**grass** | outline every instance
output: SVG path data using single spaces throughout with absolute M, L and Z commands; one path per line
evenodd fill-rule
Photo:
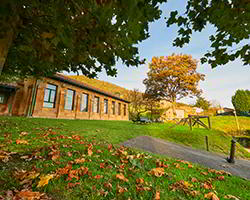
M 232 195 L 242 199 L 250 199 L 250 182 L 220 171 L 210 170 L 197 165 L 160 156 L 121 147 L 117 144 L 140 135 L 148 135 L 195 147 L 204 150 L 204 136 L 209 135 L 210 149 L 217 152 L 224 152 L 223 148 L 228 148 L 231 138 L 219 130 L 209 130 L 195 128 L 192 132 L 186 126 L 179 126 L 169 130 L 170 124 L 137 125 L 130 122 L 110 121 L 39 119 L 16 117 L 0 117 L 0 194 L 7 199 L 22 197 L 29 195 L 42 199 L 49 197 L 53 199 L 155 199 L 160 194 L 161 199 L 203 199 L 206 194 L 212 192 L 222 199 L 228 195 Z M 247 158 L 249 154 L 238 148 L 237 155 Z M 151 170 L 156 168 L 161 171 Z M 44 193 L 43 197 L 39 196 Z

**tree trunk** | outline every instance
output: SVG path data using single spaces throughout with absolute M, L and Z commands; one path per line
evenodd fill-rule
M 8 53 L 8 51 L 12 43 L 14 35 L 14 33 L 13 29 L 9 29 L 11 30 L 6 31 L 4 35 L 4 38 L 1 38 L 0 41 L 0 76 L 1 74 L 3 69 Z

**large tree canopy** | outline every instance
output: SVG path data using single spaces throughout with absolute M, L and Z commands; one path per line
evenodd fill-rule
M 200 80 L 204 80 L 204 75 L 199 73 L 196 71 L 197 65 L 197 61 L 192 58 L 191 56 L 187 55 L 174 55 L 174 54 L 170 56 L 154 57 L 153 56 L 152 61 L 149 65 L 149 69 L 148 76 L 143 82 L 146 87 L 145 93 L 151 98 L 161 100 L 167 100 L 173 103 L 180 99 L 184 97 L 191 96 L 195 95 L 196 96 L 201 94 L 201 90 L 197 87 Z
M 120 58 L 127 66 L 135 66 L 139 65 L 141 61 L 138 56 L 138 49 L 134 45 L 143 40 L 149 37 L 148 28 L 148 23 L 160 18 L 161 11 L 158 7 L 157 3 L 161 3 L 165 0 L 121 0 L 117 1 L 109 0 L 33 0 L 29 1 L 25 0 L 2 0 L 0 7 L 0 73 L 7 74 L 18 73 L 24 75 L 48 75 L 63 70 L 76 72 L 80 70 L 84 74 L 91 77 L 96 76 L 96 72 L 99 72 L 105 69 L 108 75 L 116 75 L 116 69 L 114 67 L 116 60 Z
M 208 62 L 213 68 L 219 65 L 222 65 L 239 58 L 243 61 L 244 65 L 250 64 L 250 45 L 249 41 L 250 33 L 250 1 L 248 0 L 188 0 L 188 2 L 185 13 L 178 14 L 178 11 L 173 11 L 167 21 L 167 27 L 176 23 L 179 27 L 178 36 L 175 40 L 173 45 L 181 47 L 185 44 L 189 43 L 192 33 L 198 31 L 200 32 L 205 29 L 207 24 L 212 24 L 216 30 L 216 35 L 210 35 L 209 38 L 211 42 L 211 51 L 208 51 L 201 60 L 203 63 Z
M 31 75 L 46 75 L 63 70 L 76 72 L 81 71 L 85 75 L 92 77 L 96 76 L 96 72 L 99 72 L 105 69 L 108 75 L 116 75 L 116 70 L 115 66 L 117 59 L 121 59 L 123 63 L 129 66 L 138 66 L 141 62 L 138 56 L 138 49 L 135 45 L 149 37 L 148 23 L 160 18 L 161 11 L 157 5 L 168 0 L 29 0 L 1 0 L 0 9 L 0 73 L 3 72 L 2 75 L 12 74 Z M 179 32 L 180 37 L 175 40 L 174 45 L 182 47 L 184 44 L 189 42 L 192 32 L 203 30 L 208 22 L 217 28 L 217 34 L 210 36 L 212 51 L 206 54 L 202 61 L 210 63 L 214 67 L 221 64 L 224 64 L 239 57 L 243 60 L 244 64 L 249 64 L 250 56 L 250 45 L 247 44 L 250 33 L 250 5 L 249 0 L 187 0 L 188 4 L 186 8 L 186 12 L 182 15 L 178 15 L 178 11 L 173 11 L 167 21 L 167 25 L 177 24 L 180 27 Z

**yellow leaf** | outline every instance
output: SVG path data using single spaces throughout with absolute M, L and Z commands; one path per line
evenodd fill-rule
M 40 176 L 40 180 L 37 186 L 38 187 L 42 187 L 48 184 L 50 179 L 52 179 L 54 176 L 54 174 L 48 174 L 48 175 L 41 177 Z

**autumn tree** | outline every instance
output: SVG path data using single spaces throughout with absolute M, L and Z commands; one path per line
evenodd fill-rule
M 149 37 L 148 23 L 160 18 L 161 12 L 157 4 L 163 2 L 162 0 L 153 1 L 129 0 L 124 1 L 102 0 L 91 0 L 85 1 L 81 0 L 55 1 L 50 0 L 44 1 L 32 0 L 28 1 L 24 0 L 13 1 L 7 0 L 1 0 L 0 9 L 0 75 L 2 71 L 2 76 L 15 74 L 28 75 L 39 75 L 37 76 L 49 75 L 63 70 L 76 72 L 80 71 L 85 75 L 91 77 L 95 77 L 97 72 L 106 70 L 107 74 L 113 76 L 117 73 L 115 66 L 117 60 L 121 59 L 125 65 L 132 66 L 138 66 L 141 62 L 138 55 L 138 48 L 134 45 Z
M 174 112 L 175 114 L 175 106 L 176 100 L 179 100 L 184 97 L 197 95 L 201 94 L 201 90 L 197 88 L 200 80 L 204 80 L 204 75 L 199 73 L 196 71 L 197 67 L 197 61 L 192 58 L 191 56 L 187 55 L 174 55 L 174 54 L 170 56 L 154 57 L 149 65 L 149 71 L 147 74 L 148 78 L 143 81 L 146 87 L 145 93 L 149 95 L 153 98 L 157 100 L 166 100 L 170 101 L 173 105 Z
M 248 90 L 237 90 L 233 96 L 232 97 L 232 103 L 234 107 L 237 112 L 249 112 L 250 110 L 250 91 Z
M 202 108 L 204 110 L 208 110 L 210 108 L 211 104 L 210 102 L 203 97 L 199 96 L 196 100 L 196 103 L 194 105 L 195 107 Z
M 211 1 L 205 0 L 188 0 L 185 12 L 172 11 L 169 18 L 167 20 L 167 26 L 175 25 L 179 26 L 178 35 L 174 42 L 174 46 L 182 47 L 186 44 L 190 42 L 191 36 L 194 32 L 200 32 L 206 28 L 210 24 L 212 25 L 216 32 L 208 36 L 211 42 L 211 51 L 208 51 L 201 60 L 203 63 L 208 62 L 213 68 L 219 65 L 223 65 L 238 58 L 239 58 L 243 61 L 244 65 L 250 65 L 250 45 L 249 41 L 250 31 L 250 0 L 215 0 Z

